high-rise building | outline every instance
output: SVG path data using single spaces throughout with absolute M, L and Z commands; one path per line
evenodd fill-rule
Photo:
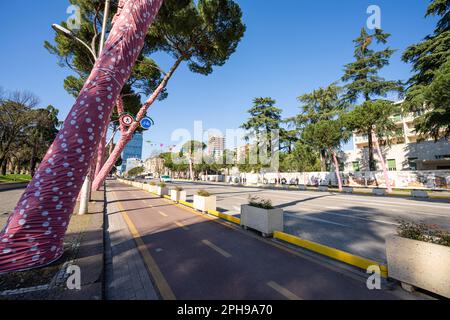
M 212 157 L 217 158 L 223 157 L 225 149 L 225 146 L 226 142 L 225 137 L 218 135 L 210 133 L 209 132 L 208 145 L 208 155 Z
M 143 134 L 139 132 L 135 133 L 132 139 L 125 147 L 121 155 L 122 159 L 121 171 L 122 173 L 126 172 L 127 168 L 127 160 L 131 158 L 138 159 L 142 159 L 143 139 Z

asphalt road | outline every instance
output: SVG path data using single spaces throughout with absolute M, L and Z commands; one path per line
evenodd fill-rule
M 232 299 L 262 299 L 266 300 L 293 299 L 394 299 L 412 297 L 400 290 L 367 290 L 366 280 L 348 271 L 295 251 L 236 227 L 228 226 L 219 220 L 214 220 L 189 209 L 181 208 L 166 200 L 117 182 L 109 182 L 109 191 L 112 196 L 109 200 L 120 204 L 121 211 L 131 223 L 130 231 L 136 229 L 139 238 L 145 245 L 144 259 L 151 269 L 154 282 L 164 288 L 163 295 L 173 296 L 178 299 Z M 211 187 L 210 191 L 218 191 Z
M 285 232 L 310 240 L 384 263 L 386 262 L 385 247 L 385 235 L 395 233 L 400 220 L 420 222 L 438 225 L 445 229 L 450 230 L 450 202 L 441 201 L 356 195 L 324 192 L 271 190 L 256 188 L 249 188 L 197 183 L 177 182 L 173 184 L 182 186 L 187 192 L 189 201 L 197 190 L 204 189 L 217 196 L 218 211 L 238 216 L 240 212 L 240 205 L 248 203 L 248 196 L 257 196 L 270 199 L 274 205 L 285 210 Z
M 9 215 L 15 207 L 25 189 L 17 189 L 15 190 L 5 191 L 1 191 L 0 194 L 0 230 L 2 230 L 4 225 L 8 219 Z

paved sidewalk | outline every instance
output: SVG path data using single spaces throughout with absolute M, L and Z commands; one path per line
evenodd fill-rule
M 73 215 L 64 241 L 65 252 L 62 258 L 46 267 L 27 271 L 11 273 L 0 277 L 0 299 L 17 300 L 101 300 L 103 296 L 103 228 L 104 202 L 104 191 L 102 190 L 92 195 L 94 201 L 89 204 L 89 214 L 81 216 Z M 81 268 L 81 290 L 69 290 L 66 285 L 67 277 L 66 270 L 69 265 L 75 265 Z M 10 193 L 9 196 L 19 195 Z M 74 212 L 78 211 L 76 206 Z M 18 201 L 15 199 L 10 201 Z
M 122 213 L 116 201 L 115 193 L 108 192 L 108 200 L 107 213 L 109 228 L 111 263 L 107 264 L 107 274 L 109 275 L 107 280 L 106 299 L 109 300 L 157 300 L 158 296 L 156 293 L 146 267 L 138 250 L 132 235 L 129 230 L 123 218 Z

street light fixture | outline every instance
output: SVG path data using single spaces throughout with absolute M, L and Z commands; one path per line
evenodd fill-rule
M 95 60 L 97 60 L 97 57 L 95 53 L 88 44 L 87 44 L 82 40 L 75 36 L 75 34 L 70 30 L 60 25 L 56 24 L 52 24 L 52 28 L 58 33 L 67 37 L 75 40 L 79 42 L 87 48 L 92 55 Z

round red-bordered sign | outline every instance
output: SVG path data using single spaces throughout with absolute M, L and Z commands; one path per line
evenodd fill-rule
M 119 120 L 122 125 L 126 126 L 130 126 L 134 122 L 134 118 L 129 114 L 124 114 L 120 116 Z

